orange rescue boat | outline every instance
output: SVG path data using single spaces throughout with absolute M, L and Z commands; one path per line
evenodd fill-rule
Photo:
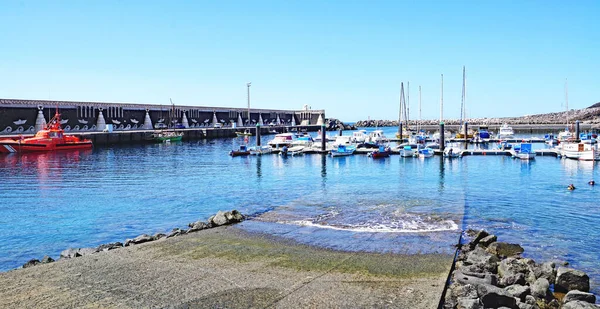
M 72 135 L 65 135 L 63 130 L 60 125 L 60 115 L 57 110 L 55 115 L 46 126 L 46 128 L 37 132 L 34 137 L 14 139 L 4 139 L 0 140 L 0 153 L 14 153 L 37 152 L 55 151 L 60 150 L 91 149 L 93 145 L 91 140 L 87 139 L 80 139 L 79 137 Z

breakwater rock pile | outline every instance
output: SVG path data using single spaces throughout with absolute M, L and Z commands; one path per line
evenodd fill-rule
M 355 130 L 356 128 L 355 126 L 351 125 L 347 125 L 345 124 L 341 121 L 337 119 L 331 118 L 327 119 L 326 118 L 325 124 L 326 122 L 326 130 L 329 131 L 346 130 Z
M 118 242 L 103 244 L 95 248 L 68 248 L 60 253 L 60 259 L 68 259 L 88 255 L 143 243 L 157 240 L 163 238 L 169 238 L 220 226 L 228 225 L 240 222 L 246 217 L 236 210 L 222 212 L 221 210 L 207 220 L 209 221 L 197 221 L 188 224 L 189 229 L 183 229 L 175 228 L 170 232 L 166 234 L 162 233 L 157 233 L 153 235 L 142 234 L 132 239 L 126 239 L 124 243 Z M 33 259 L 24 264 L 23 268 L 31 267 L 40 264 L 44 264 L 56 261 L 48 256 L 44 256 L 41 260 Z
M 589 277 L 581 271 L 566 267 L 566 263 L 558 264 L 553 262 L 537 263 L 532 259 L 520 257 L 524 250 L 520 245 L 501 242 L 497 242 L 497 237 L 484 231 L 476 232 L 471 231 L 470 236 L 474 237 L 468 244 L 461 245 L 452 277 L 452 281 L 445 295 L 444 308 L 451 309 L 505 308 L 520 309 L 573 309 L 600 308 L 595 304 L 596 296 L 590 293 Z
M 470 118 L 465 120 L 471 125 L 485 125 L 509 123 L 510 124 L 532 125 L 555 124 L 566 124 L 568 118 L 571 124 L 578 119 L 581 123 L 594 124 L 600 124 L 600 107 L 595 107 L 594 106 L 582 109 L 573 109 L 569 111 L 541 114 L 528 115 L 517 117 L 478 118 Z M 375 127 L 398 126 L 398 120 L 363 120 L 356 122 L 355 126 L 360 127 Z M 439 119 L 434 120 L 419 120 L 420 125 L 439 125 Z M 444 119 L 445 125 L 461 125 L 461 119 Z M 416 120 L 410 120 L 411 125 L 415 124 Z

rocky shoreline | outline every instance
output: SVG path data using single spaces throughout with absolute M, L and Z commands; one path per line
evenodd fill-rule
M 153 235 L 142 234 L 132 239 L 126 239 L 124 243 L 118 242 L 103 244 L 95 248 L 69 248 L 61 252 L 59 259 L 69 259 L 88 255 L 144 243 L 157 240 L 163 238 L 169 238 L 199 231 L 206 229 L 242 222 L 246 217 L 236 210 L 232 210 L 227 212 L 219 211 L 214 215 L 210 217 L 207 221 L 198 221 L 188 224 L 189 229 L 183 229 L 175 228 L 167 234 L 161 233 L 157 233 Z M 26 268 L 38 265 L 51 263 L 56 261 L 51 257 L 47 255 L 40 260 L 36 259 L 32 259 L 25 263 L 21 268 Z
M 467 235 L 473 239 L 460 247 L 454 270 L 451 277 L 452 281 L 446 292 L 443 308 L 450 309 L 508 308 L 521 309 L 575 309 L 600 308 L 596 303 L 596 295 L 589 293 L 590 288 L 589 277 L 584 272 L 567 267 L 567 262 L 557 264 L 553 262 L 536 263 L 533 259 L 520 257 L 524 250 L 520 245 L 498 242 L 496 235 L 491 235 L 484 231 L 475 232 L 470 230 Z

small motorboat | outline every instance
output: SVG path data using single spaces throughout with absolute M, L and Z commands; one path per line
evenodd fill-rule
M 273 149 L 272 147 L 268 146 L 257 146 L 253 147 L 250 147 L 249 150 L 251 155 L 259 155 L 268 154 L 272 153 Z
M 411 157 L 415 156 L 415 149 L 413 148 L 417 148 L 412 146 L 414 145 L 409 144 L 407 144 L 403 146 L 399 153 L 401 157 Z
M 251 153 L 247 147 L 246 145 L 240 145 L 239 149 L 230 151 L 229 155 L 233 157 L 240 156 L 247 156 L 251 154 Z
M 430 148 L 424 147 L 426 148 L 420 148 L 418 151 L 418 157 L 421 158 L 428 158 L 433 156 L 434 154 L 434 150 Z
M 355 152 L 356 148 L 357 147 L 352 146 L 342 145 L 338 145 L 338 147 L 330 151 L 332 157 L 348 156 L 352 155 Z
M 388 146 L 379 146 L 379 149 L 376 150 L 369 153 L 368 156 L 374 158 L 386 158 L 390 156 L 391 152 L 391 148 Z
M 44 129 L 37 132 L 34 137 L 25 138 L 21 136 L 19 139 L 4 139 L 0 140 L 0 153 L 14 153 L 37 152 L 41 152 L 63 150 L 70 150 L 91 149 L 93 145 L 91 140 L 87 139 L 82 139 L 73 135 L 65 135 L 64 131 L 61 127 L 61 120 L 60 115 L 57 110 L 55 115 L 49 122 Z
M 531 160 L 535 159 L 536 153 L 535 155 L 535 151 L 532 150 L 532 144 L 530 143 L 522 143 L 518 146 L 515 146 L 513 150 L 514 150 L 514 156 L 522 160 Z
M 252 132 L 251 134 L 250 130 L 245 130 L 244 132 L 240 132 L 236 131 L 235 133 L 237 137 L 239 137 L 252 136 Z
M 500 150 L 510 150 L 512 148 L 512 144 L 511 144 L 506 141 L 499 141 L 497 147 Z
M 443 156 L 447 158 L 458 158 L 462 155 L 461 154 L 460 150 L 453 147 L 448 147 L 444 149 Z
M 161 131 L 151 134 L 151 139 L 156 142 L 163 143 L 177 142 L 182 140 L 183 134 L 183 132 L 167 131 Z

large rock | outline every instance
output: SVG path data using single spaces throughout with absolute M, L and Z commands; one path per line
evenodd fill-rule
M 77 249 L 73 248 L 69 248 L 65 250 L 63 250 L 60 254 L 60 258 L 63 259 L 73 258 L 91 254 L 98 252 L 96 248 L 79 248 Z
M 591 303 L 595 303 L 596 302 L 596 298 L 594 294 L 589 293 L 576 290 L 572 290 L 567 293 L 564 297 L 562 301 L 566 303 L 574 301 L 582 301 Z
M 127 239 L 125 242 L 125 246 L 131 246 L 129 245 L 139 244 L 147 242 L 152 241 L 154 240 L 153 236 L 147 235 L 148 234 L 143 234 L 133 239 Z
M 27 262 L 28 263 L 23 264 L 23 266 L 21 267 L 26 268 L 31 267 L 37 265 L 41 263 L 39 260 L 35 259 L 32 259 Z
M 534 269 L 534 273 L 536 278 L 545 278 L 550 282 L 555 282 L 556 274 L 555 263 L 551 262 L 546 262 L 544 263 L 535 265 Z
M 458 284 L 454 283 L 450 288 L 451 295 L 455 298 L 465 298 L 474 299 L 478 298 L 477 290 L 475 285 L 471 284 Z
M 463 298 L 458 298 L 457 303 L 457 309 L 482 309 L 484 308 L 482 303 L 481 303 L 479 299 Z
M 474 285 L 480 284 L 495 285 L 497 284 L 497 278 L 495 275 L 488 273 L 472 273 L 468 272 L 466 273 L 457 270 L 454 274 L 454 280 L 459 283 L 465 285 L 473 284 Z
M 497 236 L 493 235 L 489 235 L 483 238 L 479 241 L 479 245 L 484 246 L 482 247 L 487 247 L 494 242 L 498 241 L 497 240 Z
M 504 306 L 511 308 L 515 307 L 517 303 L 516 299 L 510 294 L 506 291 L 500 288 L 490 285 L 477 285 L 477 291 L 481 301 L 485 308 L 498 308 Z
M 559 267 L 556 275 L 555 290 L 558 292 L 567 292 L 573 290 L 577 290 L 585 292 L 589 292 L 589 276 L 582 271 L 564 267 Z
M 488 231 L 482 230 L 480 231 L 479 231 L 474 239 L 470 242 L 469 243 L 469 247 L 472 249 L 479 243 L 481 239 L 483 239 L 489 235 Z
M 210 228 L 210 226 L 208 223 L 201 221 L 196 221 L 198 222 L 190 223 L 188 226 L 190 227 L 188 231 L 189 232 L 194 232 Z
M 115 243 L 102 244 L 95 249 L 99 252 L 112 250 L 123 247 L 123 244 L 120 242 L 113 242 Z
M 54 259 L 46 255 L 42 258 L 41 263 L 44 264 L 51 263 L 55 261 Z
M 465 263 L 467 265 L 475 265 L 483 270 L 493 273 L 496 273 L 499 260 L 497 256 L 490 254 L 480 247 L 477 247 L 472 251 L 468 253 Z
M 498 286 L 505 287 L 517 284 L 522 285 L 526 284 L 525 276 L 523 273 L 511 274 L 513 273 L 510 274 L 500 278 Z
M 240 222 L 244 220 L 243 216 L 239 211 L 235 210 L 230 211 L 226 212 L 219 211 L 213 216 L 209 218 L 209 223 L 213 226 L 219 226 Z
M 519 299 L 523 302 L 525 302 L 525 300 L 526 296 L 530 294 L 530 288 L 529 286 L 519 285 L 513 285 L 506 287 L 504 290 L 506 291 L 512 296 Z
M 567 303 L 562 306 L 562 309 L 596 309 L 600 308 L 600 307 L 590 303 L 582 301 L 572 301 Z
M 490 253 L 495 255 L 499 257 L 509 257 L 518 255 L 524 252 L 524 250 L 521 246 L 517 244 L 513 244 L 502 242 L 494 242 L 488 246 L 486 250 Z
M 532 295 L 538 299 L 546 299 L 548 295 L 549 291 L 549 283 L 547 279 L 543 278 L 538 278 L 531 286 L 531 295 Z

